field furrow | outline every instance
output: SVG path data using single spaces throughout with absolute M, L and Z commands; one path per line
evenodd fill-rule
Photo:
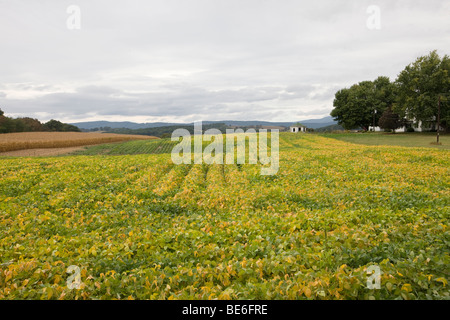
M 191 165 L 180 164 L 182 165 L 173 166 L 171 170 L 164 176 L 159 180 L 159 184 L 152 191 L 159 196 L 174 195 L 179 190 L 181 186 L 183 181 L 188 174 L 192 167 Z

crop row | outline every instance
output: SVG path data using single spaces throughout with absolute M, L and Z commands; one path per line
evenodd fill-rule
M 276 176 L 260 176 L 260 165 L 173 165 L 168 154 L 103 157 L 90 156 L 32 159 L 3 159 L 0 174 L 0 298 L 9 299 L 270 299 L 448 299 L 449 252 L 450 166 L 448 152 L 439 150 L 360 146 L 317 136 L 282 134 L 280 144 L 280 170 Z M 377 265 L 381 271 L 381 290 L 367 289 L 367 267 Z M 72 264 L 81 269 L 81 290 L 69 289 L 67 269 Z

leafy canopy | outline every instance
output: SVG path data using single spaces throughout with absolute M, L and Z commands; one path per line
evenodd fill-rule
M 363 81 L 348 88 L 341 89 L 335 94 L 335 98 L 333 103 L 334 109 L 330 114 L 346 129 L 362 128 L 367 129 L 373 122 L 377 123 L 383 111 L 394 102 L 394 93 L 395 87 L 390 81 L 388 77 L 379 76 L 375 81 Z
M 448 103 L 450 91 L 450 56 L 444 55 L 441 59 L 435 50 L 428 55 L 417 58 L 417 60 L 406 67 L 399 75 L 395 83 L 397 88 L 397 97 L 394 109 L 399 114 L 418 121 L 433 121 L 437 118 L 438 112 L 438 101 L 440 96 L 441 101 L 440 116 L 442 125 L 447 129 L 450 122 L 450 108 Z
M 393 112 L 391 107 L 388 107 L 383 113 L 379 120 L 378 124 L 380 128 L 385 129 L 392 130 L 395 134 L 395 130 L 403 125 L 403 122 L 399 115 Z

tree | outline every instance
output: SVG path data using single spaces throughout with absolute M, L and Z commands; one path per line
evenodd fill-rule
M 53 119 L 44 124 L 42 124 L 39 120 L 27 117 L 21 118 L 12 118 L 4 116 L 4 112 L 0 108 L 0 133 L 23 132 L 51 131 L 71 131 L 80 132 L 81 130 L 77 127 L 73 125 L 67 124 Z
M 394 134 L 396 129 L 402 126 L 403 122 L 399 115 L 393 112 L 391 107 L 388 107 L 383 113 L 379 120 L 378 124 L 380 128 L 385 129 L 392 130 Z
M 2 114 L 0 117 L 0 133 L 5 133 L 9 132 L 8 130 L 8 126 L 7 122 L 8 118 L 3 116 Z
M 25 125 L 20 118 L 11 118 L 12 126 L 12 128 L 10 132 L 24 132 L 25 130 Z
M 62 131 L 67 132 L 81 132 L 81 131 L 77 126 L 69 124 L 64 123 L 62 129 Z
M 15 126 L 14 120 L 8 117 L 4 116 L 4 112 L 0 109 L 0 133 L 5 133 L 14 132 Z
M 76 132 L 80 132 L 81 130 L 77 127 L 76 126 L 64 123 L 61 122 L 53 119 L 52 119 L 44 124 L 44 129 L 51 131 L 67 132 L 72 131 Z
M 389 77 L 381 76 L 374 80 L 375 104 L 375 109 L 381 113 L 389 107 L 395 102 L 396 91 L 395 84 L 390 81 Z
M 429 55 L 417 58 L 415 62 L 408 65 L 399 75 L 395 83 L 397 88 L 397 98 L 394 107 L 394 111 L 410 119 L 414 119 L 418 122 L 436 121 L 438 114 L 438 105 L 439 97 L 441 97 L 441 108 L 440 113 L 441 125 L 448 130 L 450 122 L 450 108 L 448 102 L 450 91 L 450 58 L 445 54 L 441 59 L 435 50 L 429 53 Z
M 62 131 L 63 125 L 63 123 L 59 121 L 52 119 L 50 120 L 44 124 L 44 128 L 49 131 Z
M 357 127 L 357 122 L 352 114 L 349 106 L 350 92 L 351 89 L 344 88 L 336 92 L 335 97 L 333 104 L 334 108 L 330 114 L 341 125 L 346 129 L 351 129 Z
M 33 132 L 44 131 L 44 128 L 42 124 L 39 120 L 28 117 L 23 117 L 25 118 L 21 118 L 17 119 L 20 120 L 23 124 L 24 128 L 23 131 L 28 132 Z
M 333 104 L 334 108 L 331 113 L 335 120 L 346 129 L 362 128 L 366 130 L 374 121 L 378 122 L 380 116 L 385 109 L 394 102 L 395 92 L 395 87 L 390 81 L 388 77 L 379 77 L 373 81 L 363 81 L 350 87 L 349 89 L 345 88 L 340 90 L 335 94 L 335 98 Z

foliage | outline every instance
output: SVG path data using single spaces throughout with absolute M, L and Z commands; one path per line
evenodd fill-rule
M 23 123 L 23 128 L 22 132 L 33 132 L 46 131 L 46 130 L 43 124 L 37 119 L 29 118 L 30 117 L 25 117 L 23 118 L 19 118 L 18 120 Z
M 15 126 L 13 120 L 14 119 L 0 115 L 0 133 L 3 133 L 12 132 L 15 130 Z
M 426 56 L 419 57 L 415 62 L 408 65 L 398 76 L 393 85 L 387 77 L 379 77 L 374 82 L 363 81 L 348 88 L 342 89 L 336 92 L 331 115 L 346 129 L 354 129 L 359 127 L 365 129 L 374 123 L 378 123 L 381 114 L 388 107 L 393 106 L 393 111 L 403 118 L 428 124 L 437 120 L 439 113 L 440 117 L 440 124 L 449 131 L 450 115 L 450 58 L 445 54 L 441 59 L 435 49 Z M 440 99 L 440 113 L 437 105 Z
M 64 132 L 80 132 L 81 130 L 77 127 L 73 125 L 67 124 L 53 119 L 44 124 L 42 124 L 39 120 L 27 117 L 21 118 L 12 118 L 4 116 L 4 112 L 0 108 L 0 133 L 27 132 L 55 131 Z
M 449 155 L 445 150 L 361 146 L 313 135 L 280 134 L 280 170 L 276 176 L 261 176 L 259 165 L 172 165 L 169 154 L 117 156 L 74 156 L 58 158 L 28 158 L 0 159 L 0 299 L 449 299 L 448 281 L 449 267 Z M 376 264 L 382 270 L 380 291 L 366 289 L 367 267 Z M 70 275 L 65 272 L 71 264 L 81 268 L 81 288 L 70 290 L 66 283 Z
M 445 55 L 441 58 L 436 51 L 431 51 L 429 55 L 420 57 L 413 63 L 407 66 L 399 75 L 396 81 L 397 91 L 397 96 L 395 109 L 400 115 L 423 122 L 428 121 L 435 121 L 438 114 L 438 101 L 440 95 L 441 97 L 441 124 L 447 129 L 450 122 L 450 106 L 448 102 L 450 91 L 450 60 L 449 56 Z
M 374 81 L 363 81 L 348 88 L 342 89 L 337 92 L 333 103 L 334 108 L 331 113 L 335 120 L 346 129 L 362 128 L 366 130 L 375 121 L 377 123 L 382 112 L 394 102 L 394 86 L 387 77 L 379 77 Z
M 392 130 L 395 134 L 395 129 L 396 129 L 402 126 L 404 122 L 400 117 L 399 115 L 393 112 L 391 107 L 388 107 L 383 113 L 379 120 L 378 124 L 380 128 L 385 129 Z
M 81 132 L 81 130 L 77 127 L 73 125 L 68 124 L 52 119 L 44 124 L 45 131 L 49 131 L 68 132 Z

